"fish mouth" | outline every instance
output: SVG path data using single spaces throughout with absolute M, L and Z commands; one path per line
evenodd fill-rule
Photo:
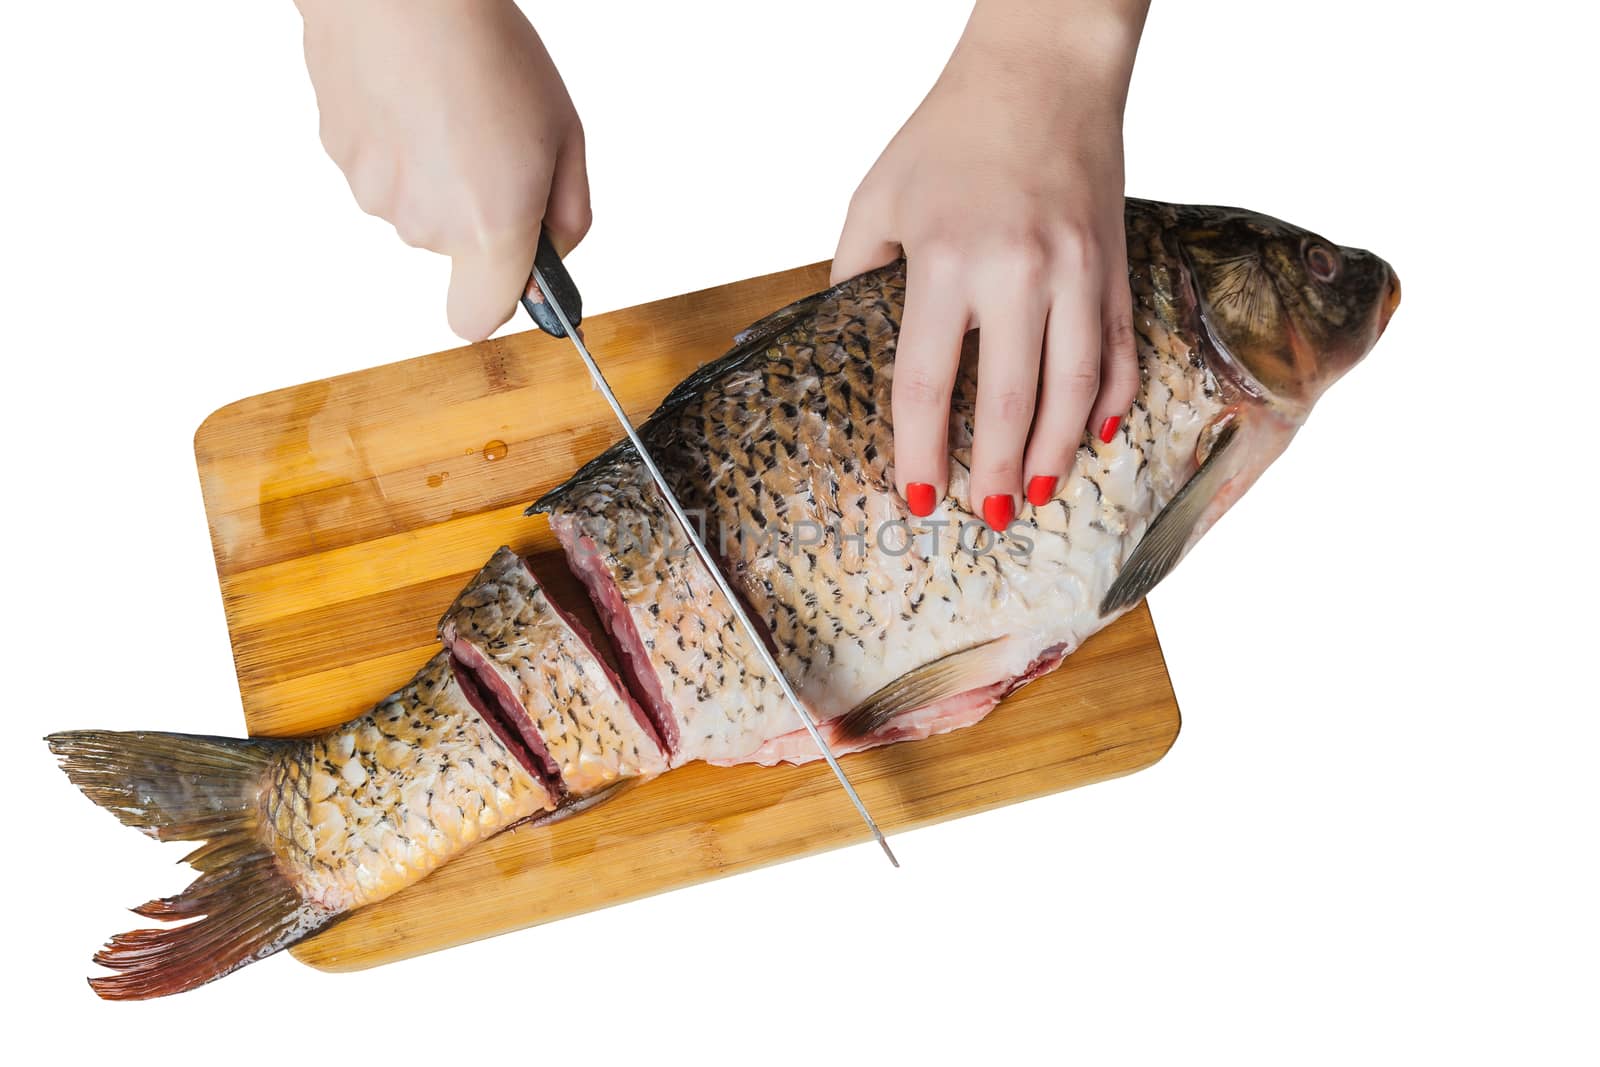
M 1387 278 L 1384 297 L 1380 304 L 1377 333 L 1380 337 L 1401 302 L 1401 285 L 1397 273 L 1391 265 L 1385 263 Z

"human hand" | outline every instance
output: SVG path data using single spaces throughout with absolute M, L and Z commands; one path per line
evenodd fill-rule
M 1143 0 L 979 0 L 961 41 L 937 84 L 877 161 L 854 195 L 832 268 L 835 283 L 906 255 L 909 276 L 893 381 L 895 483 L 914 515 L 929 515 L 948 487 L 948 422 L 963 337 L 970 328 L 981 329 L 969 508 L 1001 531 L 1015 518 L 1023 491 L 1035 506 L 1049 501 L 1072 462 L 1087 426 L 1109 441 L 1132 404 L 1140 381 L 1132 330 L 1123 211 L 1122 111 L 1146 4 Z
M 297 0 L 304 19 L 306 60 L 321 114 L 321 139 L 364 211 L 391 222 L 405 243 L 444 254 L 453 261 L 446 313 L 452 330 L 469 341 L 482 340 L 511 316 L 529 278 L 542 225 L 563 256 L 584 237 L 591 219 L 582 127 L 559 75 L 532 26 L 510 0 Z

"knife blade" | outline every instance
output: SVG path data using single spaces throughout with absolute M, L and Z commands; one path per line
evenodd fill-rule
M 750 643 L 815 744 L 844 791 L 893 866 L 900 866 L 887 840 L 846 775 L 815 722 L 800 699 L 689 517 L 674 493 L 607 382 L 603 372 L 574 327 L 581 321 L 581 296 L 547 236 L 541 234 L 531 279 L 520 302 L 541 329 L 553 336 L 569 338 L 597 388 L 606 401 L 695 552 L 712 579 Z

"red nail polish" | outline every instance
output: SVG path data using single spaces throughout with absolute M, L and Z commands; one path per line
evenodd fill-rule
M 1030 504 L 1036 507 L 1041 507 L 1048 503 L 1055 493 L 1058 482 L 1058 478 L 1051 476 L 1034 476 L 1029 482 L 1027 489 L 1027 498 Z
M 926 517 L 931 514 L 935 506 L 935 491 L 933 485 L 926 483 L 914 482 L 908 484 L 906 488 L 906 501 L 912 514 L 917 517 Z
M 1010 525 L 1015 516 L 1015 506 L 1013 498 L 1010 494 L 996 494 L 986 497 L 983 506 L 984 519 L 994 531 L 1003 532 Z
M 1099 432 L 1099 438 L 1104 443 L 1110 443 L 1120 426 L 1121 421 L 1121 417 L 1117 416 L 1111 416 L 1104 421 Z

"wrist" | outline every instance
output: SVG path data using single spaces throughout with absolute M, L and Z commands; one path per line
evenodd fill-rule
M 329 17 L 347 18 L 365 16 L 370 17 L 375 25 L 392 19 L 414 15 L 464 15 L 497 13 L 516 6 L 513 0 L 293 0 L 304 21 L 323 20 Z
M 1119 99 L 1125 95 L 1149 0 L 978 0 L 950 63 L 970 63 L 1004 73 L 1008 77 L 1022 76 L 1058 80 L 1081 85 L 1087 81 L 1101 83 Z

